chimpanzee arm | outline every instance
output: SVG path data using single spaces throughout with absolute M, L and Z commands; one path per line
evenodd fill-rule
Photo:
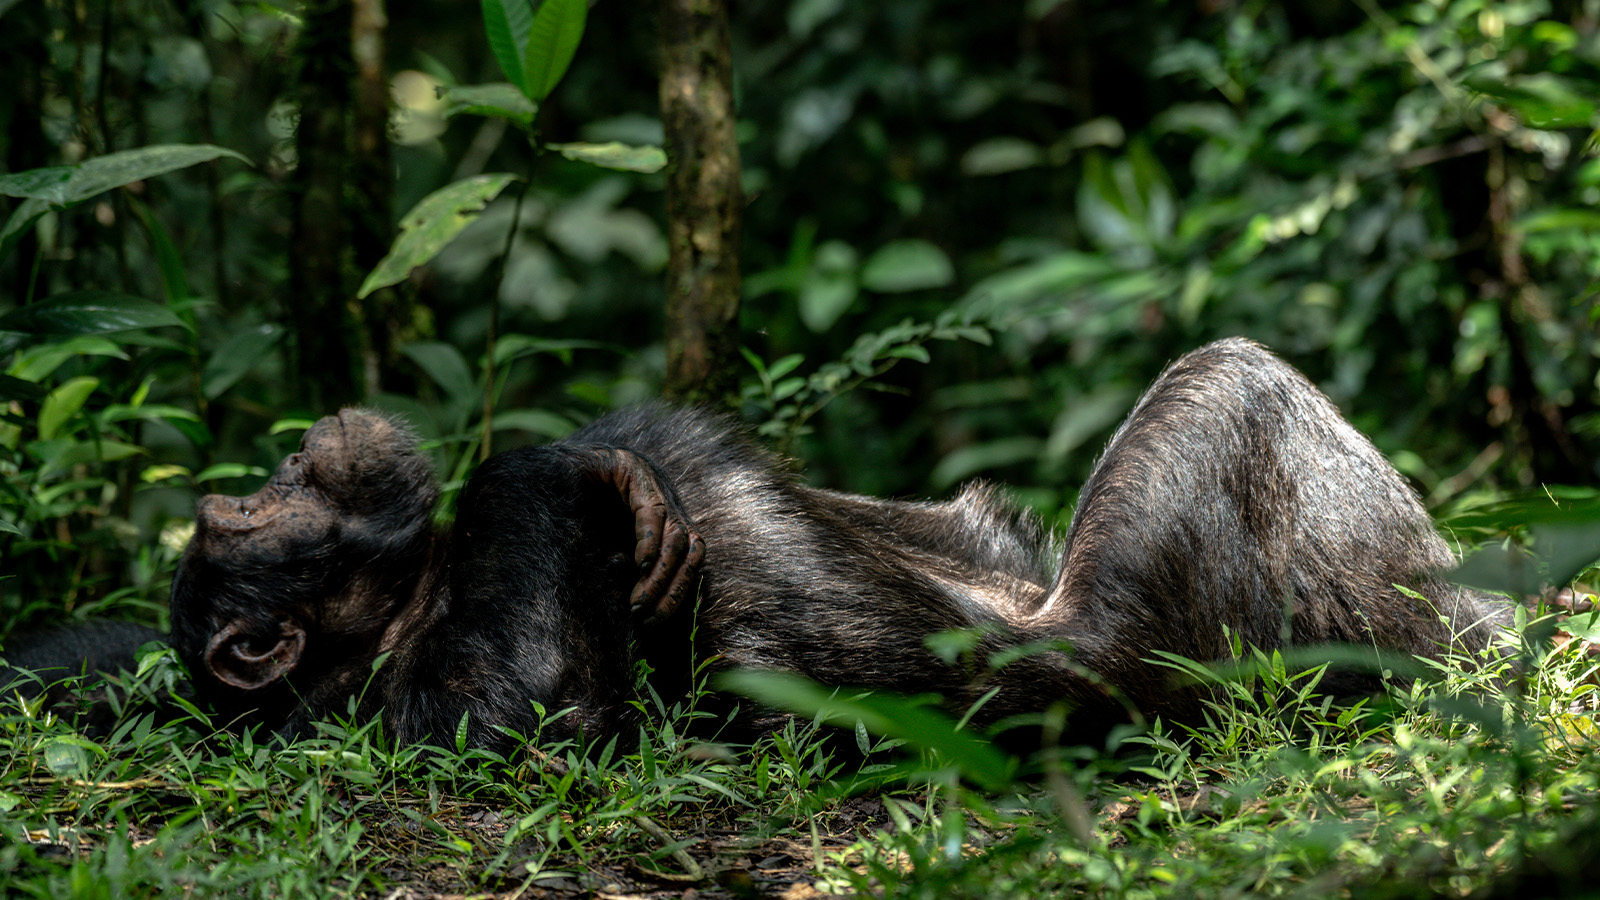
M 561 442 L 501 454 L 480 465 L 461 492 L 444 565 L 442 614 L 421 631 L 406 635 L 394 648 L 385 707 L 395 734 L 405 741 L 446 740 L 466 713 L 471 744 L 505 748 L 507 729 L 530 738 L 542 728 L 544 738 L 615 733 L 629 712 L 634 680 L 635 640 L 664 629 L 646 625 L 692 595 L 703 546 L 665 477 L 644 456 L 612 446 Z M 547 724 L 535 706 L 547 715 L 572 710 Z
M 8 665 L 0 667 L 0 692 L 16 692 L 29 699 L 45 694 L 49 705 L 59 716 L 78 716 L 78 725 L 91 735 L 99 736 L 110 731 L 117 715 L 109 693 L 114 689 L 96 677 L 134 671 L 137 666 L 136 650 L 144 644 L 167 639 L 164 633 L 136 624 L 117 621 L 90 621 L 8 638 L 0 655 Z M 81 682 L 73 680 L 79 676 L 86 676 Z
M 144 644 L 165 639 L 167 635 L 156 630 L 128 622 L 114 621 L 91 621 L 8 638 L 0 655 L 10 666 L 10 670 L 0 669 L 0 688 L 15 679 L 22 669 L 39 675 L 47 684 L 65 678 L 88 674 L 113 674 L 121 670 L 132 671 L 137 667 L 136 651 Z M 18 685 L 26 692 L 26 685 Z
M 642 573 L 630 596 L 631 606 L 648 611 L 652 618 L 665 618 L 675 612 L 693 588 L 704 553 L 704 545 L 672 491 L 664 475 L 645 458 L 629 450 L 609 447 L 572 447 L 572 452 L 585 475 L 616 490 L 633 514 L 635 542 L 633 559 Z

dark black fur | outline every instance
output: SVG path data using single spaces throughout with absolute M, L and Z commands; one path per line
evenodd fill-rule
M 131 623 L 115 621 L 94 621 L 8 637 L 0 651 L 0 658 L 8 665 L 0 666 L 0 691 L 15 692 L 29 700 L 45 693 L 47 705 L 59 715 L 72 716 L 81 713 L 80 723 L 91 735 L 107 733 L 116 715 L 103 678 L 137 670 L 137 649 L 148 643 L 166 640 L 166 635 L 156 630 Z
M 359 691 L 400 741 L 445 740 L 468 712 L 473 744 L 505 747 L 500 726 L 529 735 L 539 726 L 532 704 L 579 710 L 559 727 L 601 734 L 618 728 L 630 690 L 636 644 L 678 684 L 691 665 L 687 612 L 653 624 L 628 602 L 641 573 L 633 550 L 647 529 L 603 474 L 618 457 L 643 460 L 629 481 L 704 539 L 694 657 L 732 666 L 799 672 L 823 682 L 911 692 L 939 691 L 959 707 L 998 687 L 979 717 L 989 721 L 1066 699 L 1081 708 L 1076 723 L 1116 712 L 1108 686 L 1148 714 L 1193 714 L 1198 695 L 1169 688 L 1168 671 L 1147 661 L 1158 649 L 1205 661 L 1228 655 L 1224 626 L 1261 648 L 1341 642 L 1436 657 L 1456 640 L 1472 651 L 1486 647 L 1506 617 L 1501 605 L 1438 580 L 1454 558 L 1404 481 L 1306 379 L 1255 343 L 1229 339 L 1188 354 L 1159 377 L 1115 436 L 1086 486 L 1064 545 L 987 487 L 969 487 L 949 503 L 883 501 L 806 487 L 728 422 L 703 412 L 647 407 L 611 415 L 553 445 L 503 454 L 482 465 L 461 494 L 453 530 L 434 536 L 427 525 L 437 489 L 409 434 L 378 417 L 350 412 L 321 423 L 263 492 L 251 498 L 208 498 L 173 591 L 174 642 L 209 699 L 293 733 Z M 996 672 L 943 663 L 924 643 L 933 632 L 976 627 L 985 631 L 976 659 L 1015 644 L 1066 640 L 1075 650 L 1031 655 Z M 252 503 L 283 517 L 260 529 L 248 519 Z M 1396 582 L 1421 592 L 1428 604 L 1400 595 Z M 388 662 L 367 682 L 377 653 Z

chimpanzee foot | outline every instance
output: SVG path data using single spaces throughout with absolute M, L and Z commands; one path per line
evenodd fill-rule
M 650 465 L 637 455 L 623 450 L 605 450 L 595 474 L 601 481 L 615 487 L 628 505 L 634 517 L 636 540 L 634 558 L 639 567 L 640 577 L 630 597 L 630 605 L 652 619 L 661 619 L 671 616 L 695 587 L 704 553 L 704 542 L 691 528 L 687 515 L 663 486 Z

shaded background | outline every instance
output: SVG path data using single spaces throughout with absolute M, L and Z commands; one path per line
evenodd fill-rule
M 735 2 L 731 30 L 746 191 L 742 342 L 751 356 L 743 411 L 824 485 L 878 494 L 940 496 L 966 477 L 1000 479 L 1047 516 L 1063 516 L 1109 432 L 1166 361 L 1212 338 L 1240 333 L 1268 343 L 1318 382 L 1442 512 L 1509 491 L 1596 481 L 1600 163 L 1588 151 L 1600 89 L 1600 2 L 1103 0 L 982 4 L 930 0 Z M 542 154 L 492 121 L 442 117 L 434 86 L 499 80 L 475 6 L 427 1 L 391 7 L 381 30 L 372 3 L 0 2 L 0 60 L 14 89 L 0 97 L 2 161 L 8 173 L 159 143 L 213 143 L 244 154 L 141 182 L 45 220 L 0 261 L 0 313 L 74 290 L 113 290 L 170 304 L 191 326 L 0 344 L 2 371 L 41 390 L 9 392 L 0 429 L 0 628 L 115 611 L 159 619 L 171 566 L 199 492 L 250 490 L 298 438 L 298 422 L 355 401 L 403 411 L 436 444 L 447 481 L 465 472 L 477 415 L 490 297 L 499 291 L 502 335 L 524 335 L 527 354 L 511 364 L 496 449 L 552 438 L 609 408 L 657 395 L 662 374 L 663 177 L 604 170 Z M 599 0 L 572 68 L 536 120 L 543 139 L 659 143 L 655 23 L 648 5 Z M 398 215 L 447 181 L 499 170 L 532 180 L 499 278 L 513 208 L 507 194 L 409 282 L 357 304 L 353 288 L 393 236 Z M 904 322 L 978 326 L 938 341 Z M 351 56 L 353 14 L 365 13 L 368 57 Z

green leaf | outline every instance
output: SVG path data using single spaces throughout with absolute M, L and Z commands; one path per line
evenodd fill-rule
M 550 149 L 560 152 L 565 158 L 607 168 L 651 174 L 660 171 L 666 166 L 667 160 L 664 150 L 656 146 L 635 146 L 613 141 L 604 143 L 552 143 L 545 145 Z
M 68 336 L 103 334 L 150 328 L 184 325 L 183 321 L 169 308 L 138 297 L 111 291 L 89 290 L 58 295 L 37 303 L 18 308 L 0 316 L 0 331 L 17 331 L 35 335 Z
M 1045 155 L 1037 144 L 1020 138 L 1009 136 L 1000 136 L 981 141 L 970 148 L 964 153 L 960 162 L 961 171 L 966 175 L 982 176 L 1003 174 L 1033 167 L 1042 164 Z
M 275 422 L 269 428 L 269 434 L 276 435 L 292 431 L 306 431 L 314 425 L 315 420 L 299 418 L 285 418 Z
M 0 374 L 0 402 L 15 400 L 38 400 L 46 395 L 46 389 L 37 383 L 14 377 L 10 375 Z
M 861 271 L 861 284 L 868 289 L 884 293 L 906 292 L 948 286 L 954 279 L 954 269 L 947 255 L 934 244 L 922 240 L 911 239 L 892 242 L 880 248 L 869 257 Z
M 849 274 L 815 273 L 808 277 L 802 286 L 797 298 L 798 309 L 802 322 L 815 333 L 826 332 L 850 306 L 859 294 L 854 277 Z
M 0 194 L 36 200 L 59 207 L 83 201 L 111 189 L 225 156 L 231 157 L 249 164 L 251 160 L 234 151 L 211 145 L 154 145 L 109 154 L 74 165 L 24 171 L 0 177 Z
M 523 59 L 524 82 L 528 96 L 537 101 L 545 99 L 566 72 L 582 36 L 588 11 L 588 0 L 543 0 L 534 16 L 527 34 L 527 44 Z
M 202 393 L 209 400 L 220 396 L 245 376 L 270 354 L 284 333 L 284 329 L 276 324 L 264 323 L 239 330 L 220 346 L 206 363 L 201 374 Z
M 85 773 L 91 761 L 90 751 L 103 756 L 104 752 L 98 745 L 88 740 L 74 736 L 58 736 L 47 739 L 41 747 L 41 754 L 47 767 L 57 775 L 68 776 L 76 776 Z
M 1520 217 L 1514 224 L 1517 230 L 1525 234 L 1562 230 L 1573 230 L 1592 233 L 1600 231 L 1600 211 L 1578 208 L 1554 208 L 1532 212 Z
M 902 740 L 915 747 L 935 753 L 967 779 L 989 790 L 1003 790 L 1013 781 L 1016 761 L 974 733 L 957 728 L 953 720 L 930 706 L 926 700 L 872 692 L 851 696 L 790 673 L 767 671 L 735 670 L 716 677 L 718 688 L 753 698 L 764 704 L 846 727 L 861 725 L 873 733 Z
M 265 469 L 240 463 L 219 463 L 204 469 L 194 477 L 194 481 L 198 484 L 214 480 L 263 476 L 267 474 Z
M 510 82 L 522 91 L 525 83 L 522 61 L 522 50 L 526 43 L 529 28 L 533 18 L 531 0 L 482 0 L 481 6 L 488 44 L 493 55 Z
M 548 354 L 558 359 L 565 365 L 571 365 L 574 349 L 607 349 L 609 345 L 598 341 L 579 339 L 559 339 L 537 338 L 521 334 L 505 334 L 496 342 L 494 358 L 497 368 L 523 358 L 540 354 Z
M 504 82 L 498 82 L 480 85 L 445 87 L 442 96 L 444 102 L 443 117 L 450 118 L 458 115 L 467 114 L 507 120 L 524 127 L 530 127 L 538 111 L 538 105 L 526 97 L 516 85 Z
M 174 406 L 162 404 L 152 404 L 136 406 L 118 404 L 107 407 L 98 418 L 105 423 L 113 423 L 132 420 L 145 421 L 171 421 L 176 420 L 199 421 L 199 417 L 192 411 Z
M 63 194 L 76 170 L 74 166 L 54 166 L 28 170 L 0 177 L 0 195 L 21 198 L 45 199 Z
M 562 438 L 576 430 L 576 425 L 569 419 L 558 414 L 542 410 L 528 409 L 495 412 L 493 420 L 494 430 L 519 430 L 551 438 Z
M 1544 584 L 1565 585 L 1584 570 L 1600 560 L 1600 520 L 1578 525 L 1537 524 L 1528 528 L 1533 537 L 1533 553 L 1511 543 L 1485 546 L 1474 553 L 1454 572 L 1453 579 L 1461 583 L 1485 589 L 1527 595 L 1538 594 Z
M 144 204 L 130 197 L 130 207 L 149 233 L 151 242 L 163 280 L 167 302 L 174 305 L 182 303 L 192 297 L 182 257 L 168 231 Z M 192 319 L 186 324 L 193 325 Z
M 442 388 L 451 401 L 461 403 L 474 399 L 478 392 L 476 382 L 467 363 L 458 350 L 452 346 L 439 342 L 419 342 L 404 346 L 403 353 L 414 362 L 437 384 Z
M 1541 129 L 1558 129 L 1586 125 L 1593 119 L 1596 111 L 1595 103 L 1568 81 L 1552 73 L 1538 73 L 1501 79 L 1484 76 L 1474 76 L 1466 79 L 1465 84 L 1471 89 L 1492 98 L 1524 120 L 1530 126 Z
M 99 378 L 84 376 L 68 380 L 50 392 L 42 403 L 38 419 L 38 429 L 41 440 L 47 441 L 56 437 L 63 425 L 80 411 L 87 399 L 99 385 Z
M 23 198 L 0 233 L 0 257 L 6 255 L 23 233 L 48 211 L 68 208 L 114 188 L 226 156 L 250 163 L 247 158 L 231 150 L 211 145 L 156 145 L 108 154 L 76 165 L 26 171 L 0 177 L 0 194 Z
M 495 173 L 475 176 L 452 183 L 424 197 L 400 222 L 401 233 L 388 253 L 367 277 L 358 291 L 358 298 L 364 298 L 375 290 L 400 282 L 413 269 L 428 262 L 478 216 L 486 205 L 518 176 L 506 173 Z
M 940 460 L 929 477 L 930 483 L 936 488 L 945 488 L 983 471 L 1024 462 L 1038 457 L 1044 445 L 1038 438 L 1022 436 L 969 445 L 953 451 Z
M 19 352 L 10 368 L 10 374 L 25 381 L 42 382 L 62 365 L 76 356 L 98 356 L 126 360 L 130 359 L 127 353 L 115 343 L 102 337 L 92 336 L 80 336 L 54 340 Z

